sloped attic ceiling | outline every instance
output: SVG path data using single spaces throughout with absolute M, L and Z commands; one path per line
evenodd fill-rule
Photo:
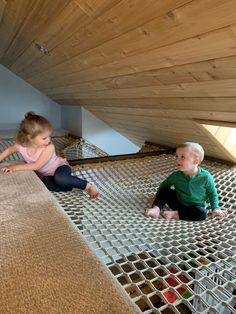
M 203 145 L 208 155 L 227 160 L 235 160 L 231 154 L 206 131 L 202 128 L 201 123 L 212 123 L 236 127 L 236 0 L 69 0 L 0 0 L 0 62 L 9 69 L 60 104 L 69 105 L 81 105 L 137 144 L 142 144 L 145 140 L 172 147 L 184 141 L 197 141 Z M 49 50 L 49 55 L 43 55 L 34 45 L 38 44 Z M 236 153 L 236 143 L 232 151 Z

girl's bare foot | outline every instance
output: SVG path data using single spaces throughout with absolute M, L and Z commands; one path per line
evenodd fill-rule
M 160 215 L 160 208 L 157 206 L 154 207 L 145 211 L 144 214 L 146 217 L 150 217 L 156 219 L 158 219 Z
M 163 217 L 166 219 L 174 219 L 179 220 L 179 216 L 178 211 L 164 211 L 163 213 Z
M 97 198 L 99 197 L 99 193 L 94 183 L 93 182 L 89 182 L 86 187 L 86 190 L 90 196 L 90 198 Z

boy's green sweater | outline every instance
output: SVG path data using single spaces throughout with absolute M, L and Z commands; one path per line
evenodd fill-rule
M 217 191 L 215 187 L 214 180 L 211 174 L 206 170 L 198 166 L 198 174 L 194 176 L 188 176 L 184 174 L 184 173 L 180 171 L 176 171 L 171 174 L 166 180 L 162 182 L 157 192 L 157 196 L 162 188 L 174 186 L 178 200 L 186 206 L 191 206 L 195 205 L 203 207 L 206 207 L 206 203 L 209 198 L 212 210 L 219 210 L 218 199 L 218 195 Z

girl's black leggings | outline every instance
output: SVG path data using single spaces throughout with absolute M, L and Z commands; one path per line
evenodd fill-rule
M 54 176 L 46 176 L 42 178 L 43 183 L 45 184 L 48 189 L 48 190 L 56 192 L 63 192 L 70 191 L 74 188 L 78 188 L 82 190 L 84 190 L 85 189 L 87 185 L 87 181 L 72 175 L 71 172 L 71 167 L 67 165 L 62 165 L 56 169 Z

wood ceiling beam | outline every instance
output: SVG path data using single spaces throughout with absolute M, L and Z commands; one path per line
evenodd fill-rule
M 225 127 L 230 128 L 236 128 L 236 120 L 234 121 L 226 121 L 218 120 L 202 119 L 192 119 L 196 122 L 202 125 L 204 124 L 208 125 L 212 125 Z M 235 142 L 236 144 L 236 140 L 235 138 Z

